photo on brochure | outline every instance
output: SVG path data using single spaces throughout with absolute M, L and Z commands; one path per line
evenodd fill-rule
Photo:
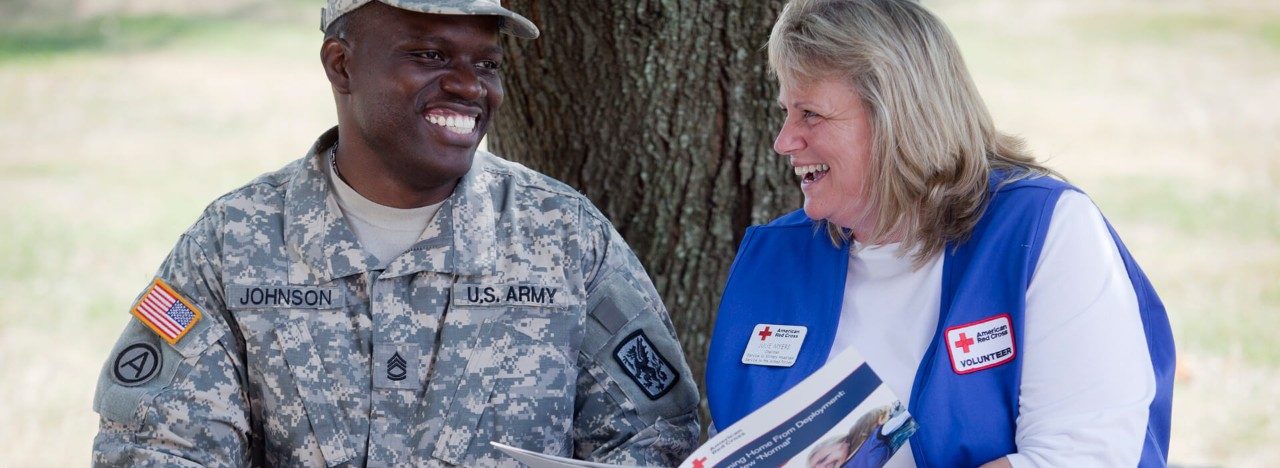
M 681 468 L 818 467 L 871 467 L 911 465 L 911 457 L 906 442 L 919 427 L 898 397 L 888 388 L 853 348 L 842 352 L 817 371 L 776 398 L 732 425 L 719 431 L 682 462 Z M 608 467 L 613 466 L 554 456 L 492 442 L 495 447 L 532 468 Z

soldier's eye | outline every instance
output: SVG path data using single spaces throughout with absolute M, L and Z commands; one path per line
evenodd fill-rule
M 440 52 L 432 50 L 416 52 L 414 55 L 418 57 L 434 61 L 440 61 L 445 60 L 443 56 Z

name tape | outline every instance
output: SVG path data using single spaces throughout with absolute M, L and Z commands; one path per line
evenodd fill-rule
M 536 285 L 495 285 L 473 284 L 454 284 L 452 292 L 452 302 L 454 306 L 528 306 L 562 308 L 569 305 L 566 297 L 560 293 L 560 288 Z
M 234 284 L 227 286 L 227 307 L 231 309 L 264 308 L 287 308 L 330 309 L 346 307 L 345 297 L 339 292 L 338 288 L 327 288 L 308 286 L 261 286 L 239 285 Z

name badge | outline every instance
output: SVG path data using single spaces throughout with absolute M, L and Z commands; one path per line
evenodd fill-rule
M 454 284 L 452 291 L 452 305 L 457 306 L 529 306 L 562 308 L 568 305 L 566 297 L 561 294 L 560 288 L 552 286 L 528 285 Z
M 759 365 L 779 367 L 789 367 L 793 365 L 800 351 L 807 332 L 807 327 L 790 325 L 764 324 L 757 324 L 754 329 L 743 354 L 741 362 L 750 365 Z
M 345 307 L 345 296 L 341 295 L 337 288 L 327 288 L 308 286 L 256 286 L 231 284 L 227 286 L 226 300 L 228 308 L 233 309 L 262 308 L 294 308 L 329 309 Z
M 1016 354 L 1010 318 L 1008 314 L 1002 314 L 982 320 L 949 328 L 944 333 L 954 372 L 958 374 L 965 374 L 979 371 L 1001 365 L 1012 360 Z

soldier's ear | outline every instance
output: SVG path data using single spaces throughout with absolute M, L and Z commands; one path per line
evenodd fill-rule
M 351 44 L 342 37 L 328 37 L 323 41 L 321 52 L 321 60 L 327 77 L 336 93 L 341 94 L 350 94 L 350 76 L 348 67 L 351 56 Z

